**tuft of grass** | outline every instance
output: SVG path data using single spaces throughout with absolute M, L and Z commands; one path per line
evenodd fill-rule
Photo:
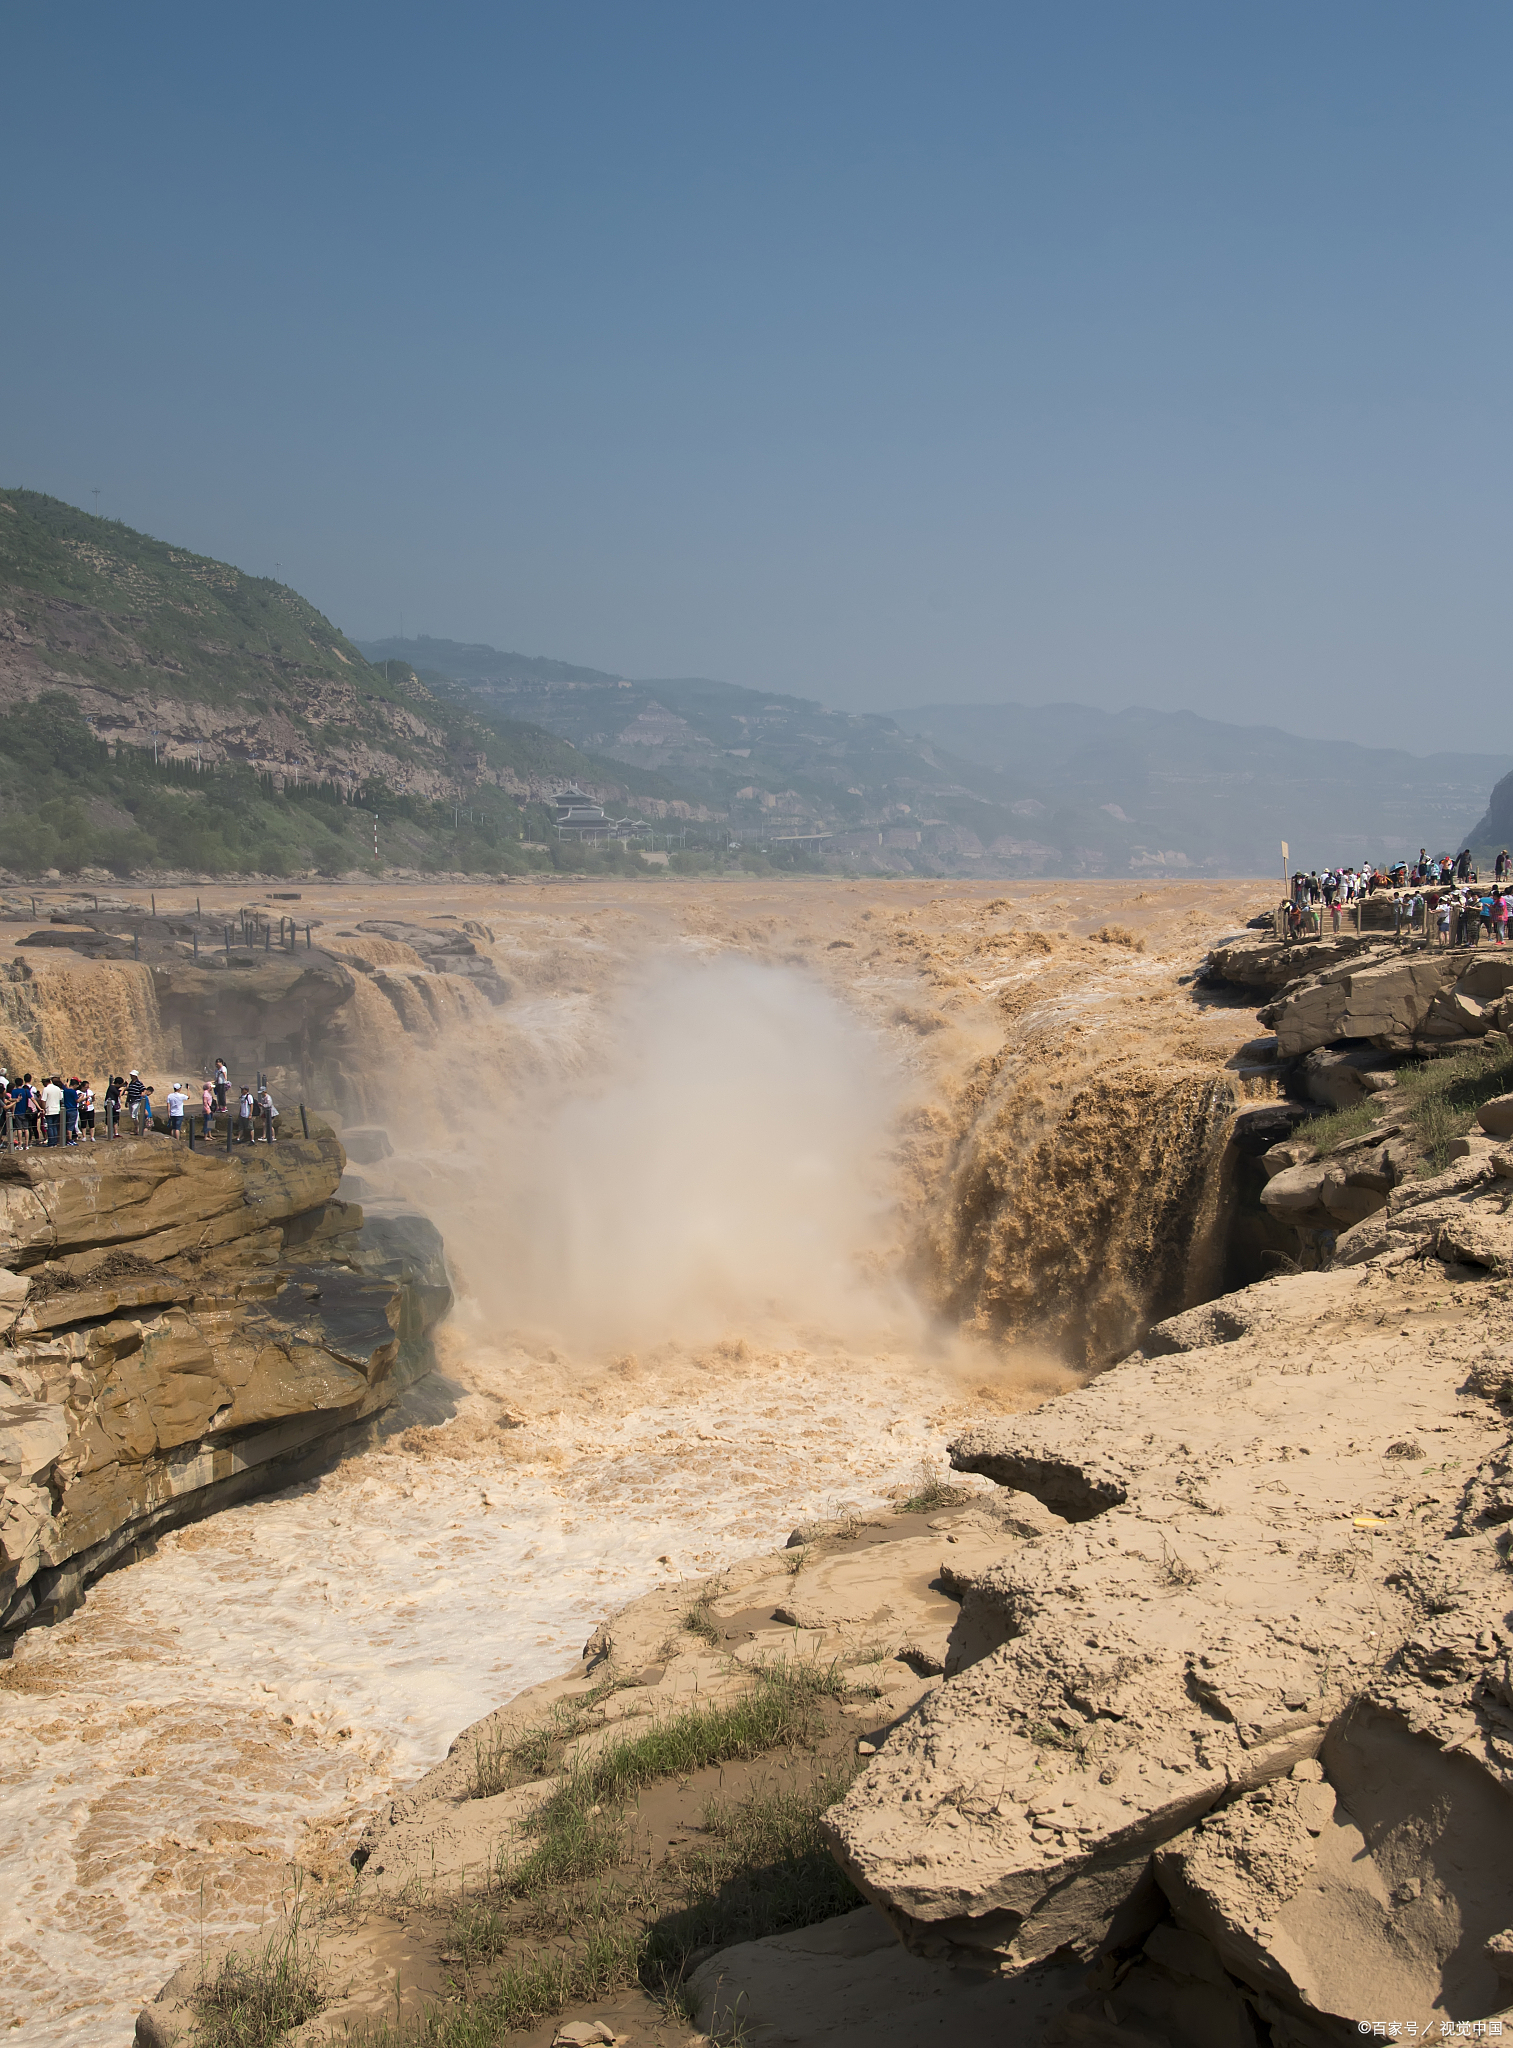
M 897 1512 L 903 1514 L 923 1513 L 957 1505 L 969 1496 L 970 1489 L 953 1485 L 947 1482 L 937 1461 L 927 1458 L 920 1461 L 918 1490 L 897 1507 Z
M 474 1742 L 474 1765 L 469 1785 L 469 1798 L 488 1798 L 556 1768 L 568 1746 L 589 1729 L 603 1723 L 602 1703 L 621 1686 L 619 1678 L 611 1674 L 584 1693 L 555 1702 L 546 1719 L 513 1738 L 505 1731 L 497 1728 L 488 1739 Z
M 328 2001 L 320 1987 L 314 1948 L 303 1936 L 297 1907 L 285 1925 L 273 1932 L 262 1946 L 247 1953 L 232 1952 L 225 1957 L 214 1977 L 198 1983 L 190 1997 L 194 2048 L 278 2048 L 290 2032 L 315 2016 Z
M 1327 1157 L 1343 1145 L 1368 1134 L 1376 1120 L 1376 1112 L 1370 1103 L 1363 1103 L 1348 1108 L 1327 1112 L 1300 1125 L 1297 1135 L 1302 1141 L 1313 1145 L 1320 1157 Z
M 684 1614 L 682 1624 L 684 1630 L 697 1636 L 712 1647 L 718 1648 L 723 1640 L 710 1603 L 710 1595 L 701 1596 Z
M 670 1715 L 640 1732 L 609 1741 L 594 1755 L 576 1763 L 561 1785 L 531 1817 L 532 1829 L 543 1834 L 569 1815 L 623 1800 L 660 1777 L 687 1776 L 699 1769 L 734 1760 L 749 1759 L 775 1747 L 810 1747 L 819 1733 L 819 1701 L 845 1699 L 849 1688 L 840 1668 L 785 1660 L 757 1668 L 751 1690 L 735 1699 Z
M 555 1890 L 592 1881 L 620 1861 L 625 1839 L 625 1822 L 619 1811 L 603 1812 L 601 1803 L 580 1795 L 580 1773 L 575 1771 L 556 1795 L 526 1823 L 526 1833 L 539 1837 L 534 1847 L 512 1864 L 501 1852 L 495 1875 L 502 1894 L 519 1899 L 536 1900 Z
M 1513 1091 L 1513 1045 L 1499 1032 L 1453 1054 L 1407 1067 L 1400 1074 L 1395 1094 L 1425 1154 L 1428 1173 L 1443 1172 L 1449 1165 L 1448 1141 L 1472 1130 L 1479 1107 L 1494 1096 Z

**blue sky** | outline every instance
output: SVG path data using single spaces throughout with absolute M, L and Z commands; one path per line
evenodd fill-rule
M 0 340 L 0 480 L 49 490 L 153 532 L 293 583 L 359 637 L 422 629 L 645 675 L 706 674 L 871 709 L 937 700 L 1147 704 L 1411 747 L 1513 746 L 1508 693 L 1513 12 L 1503 5 L 1294 4 L 784 5 L 315 6 L 208 9 L 149 4 L 9 10 L 0 26 L 0 210 L 7 281 Z

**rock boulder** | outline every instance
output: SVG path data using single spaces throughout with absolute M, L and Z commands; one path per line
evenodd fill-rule
M 1374 953 L 1321 970 L 1292 985 L 1257 1015 L 1275 1031 L 1282 1057 L 1297 1056 L 1347 1041 L 1363 1042 L 1380 1051 L 1407 1052 L 1482 1036 L 1492 1027 L 1501 1028 L 1502 1008 L 1513 990 L 1513 959 L 1461 950 Z

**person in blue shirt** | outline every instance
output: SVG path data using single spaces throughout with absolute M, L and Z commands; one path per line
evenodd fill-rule
M 62 1085 L 62 1108 L 64 1145 L 76 1145 L 78 1141 L 79 1088 L 77 1077 L 69 1077 Z

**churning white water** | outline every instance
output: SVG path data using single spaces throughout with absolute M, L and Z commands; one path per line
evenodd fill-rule
M 449 1430 L 427 1431 L 424 1452 L 372 1451 L 318 1481 L 231 1511 L 166 1539 L 156 1555 L 99 1583 L 76 1617 L 23 1638 L 9 1674 L 0 1780 L 0 1929 L 7 1960 L 0 2023 L 33 2044 L 126 2042 L 136 2009 L 206 1934 L 254 1926 L 298 1860 L 338 1867 L 352 1818 L 441 1758 L 460 1729 L 520 1689 L 570 1664 L 598 1619 L 652 1586 L 782 1541 L 793 1524 L 912 1477 L 942 1440 L 919 1416 L 919 1378 L 900 1361 L 818 1358 L 734 1366 L 698 1399 L 654 1400 L 613 1415 L 573 1414 L 510 1434 L 531 1460 L 439 1454 Z
M 414 1061 L 385 1046 L 397 1153 L 384 1184 L 433 1212 L 448 1239 L 464 1300 L 442 1340 L 451 1395 L 426 1382 L 411 1395 L 412 1424 L 324 1477 L 168 1536 L 155 1555 L 98 1583 L 82 1611 L 55 1629 L 27 1634 L 1 1676 L 0 2027 L 36 2046 L 127 2041 L 135 2010 L 206 1935 L 255 1927 L 299 1865 L 339 1882 L 355 1819 L 441 1756 L 463 1726 L 573 1660 L 595 1623 L 636 1594 L 782 1541 L 795 1521 L 875 1500 L 940 1451 L 959 1380 L 886 1270 L 893 1079 L 875 1041 L 805 977 L 730 959 L 664 967 L 603 1007 L 573 995 L 528 997 L 504 1010 L 487 1042 L 435 1044 Z

